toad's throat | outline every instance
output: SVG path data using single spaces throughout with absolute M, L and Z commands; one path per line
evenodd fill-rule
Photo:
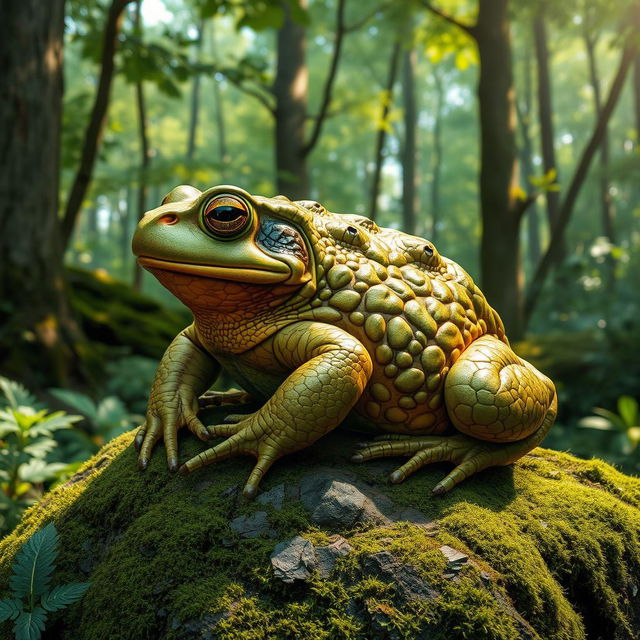
M 257 284 L 270 284 L 283 283 L 290 278 L 291 272 L 288 266 L 282 262 L 282 271 L 271 271 L 263 269 L 212 265 L 205 265 L 172 261 L 144 256 L 138 256 L 138 263 L 144 268 L 150 271 L 155 270 L 161 270 L 199 276 L 201 277 Z

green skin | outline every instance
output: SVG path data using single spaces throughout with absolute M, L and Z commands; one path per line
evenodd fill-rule
M 141 220 L 132 243 L 140 264 L 192 310 L 195 322 L 179 334 L 165 352 L 152 386 L 146 420 L 136 436 L 140 468 L 146 468 L 154 445 L 163 438 L 169 468 L 185 473 L 238 454 L 253 455 L 257 461 L 244 489 L 245 496 L 255 496 L 262 477 L 279 457 L 305 448 L 339 425 L 351 411 L 353 421 L 384 434 L 354 454 L 355 462 L 386 456 L 404 456 L 410 459 L 390 475 L 391 482 L 400 482 L 425 464 L 447 460 L 456 466 L 432 491 L 443 494 L 467 477 L 490 466 L 510 464 L 540 444 L 556 418 L 557 402 L 554 384 L 511 350 L 501 321 L 467 273 L 455 263 L 439 255 L 430 241 L 381 227 L 364 217 L 331 213 L 315 202 L 253 196 L 236 187 L 224 185 L 202 192 L 190 186 L 179 186 Z M 246 399 L 246 393 L 206 393 L 223 366 L 254 397 L 265 402 L 255 414 L 228 416 L 225 424 L 205 426 L 196 415 L 202 403 L 218 404 Z M 200 439 L 226 438 L 179 467 L 177 433 L 184 426 Z

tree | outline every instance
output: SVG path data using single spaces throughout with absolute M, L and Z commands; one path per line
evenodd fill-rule
M 77 170 L 67 201 L 62 221 L 62 244 L 65 249 L 68 245 L 90 183 L 92 174 L 104 127 L 115 68 L 114 56 L 118 46 L 120 30 L 125 7 L 134 0 L 112 0 L 107 15 L 103 37 L 99 81 L 89 121 L 85 133 L 80 164 Z
M 81 374 L 75 348 L 81 337 L 69 310 L 62 264 L 62 244 L 58 219 L 58 197 L 62 95 L 64 0 L 54 0 L 44 3 L 35 0 L 1 3 L 0 18 L 7 31 L 0 45 L 2 72 L 0 78 L 0 146 L 3 150 L 0 160 L 0 298 L 0 366 L 5 374 L 25 379 L 31 385 L 40 386 L 46 382 L 68 383 L 70 378 Z
M 375 221 L 377 214 L 378 200 L 383 161 L 383 156 L 385 141 L 388 131 L 388 118 L 393 99 L 393 92 L 396 79 L 401 43 L 398 37 L 394 42 L 388 68 L 386 84 L 382 96 L 380 108 L 381 108 L 381 114 L 376 137 L 376 142 L 374 156 L 374 170 L 371 182 L 368 213 L 369 217 Z
M 417 157 L 417 107 L 416 103 L 415 78 L 416 52 L 415 47 L 406 48 L 403 54 L 403 67 L 402 82 L 404 114 L 404 143 L 402 151 L 402 168 L 403 186 L 402 193 L 403 215 L 403 230 L 408 233 L 416 234 L 417 200 L 418 191 L 416 165 Z
M 481 282 L 485 294 L 492 305 L 500 314 L 511 336 L 518 338 L 522 333 L 522 321 L 523 279 L 519 238 L 521 218 L 531 200 L 519 199 L 517 151 L 515 132 L 515 107 L 508 0 L 479 0 L 477 18 L 475 24 L 467 24 L 444 12 L 426 0 L 421 0 L 422 5 L 433 14 L 462 30 L 475 41 L 480 59 L 478 94 L 481 146 L 480 195 L 482 230 L 480 254 Z
M 554 181 L 559 180 L 559 173 L 555 153 L 552 96 L 546 18 L 544 5 L 542 5 L 534 18 L 533 27 L 538 85 L 538 114 L 540 126 L 540 135 L 544 174 Z M 545 192 L 549 228 L 554 228 L 559 217 L 560 195 L 556 188 L 548 188 Z M 556 264 L 561 262 L 565 254 L 564 239 L 560 237 L 557 241 L 557 248 L 553 256 L 553 260 Z

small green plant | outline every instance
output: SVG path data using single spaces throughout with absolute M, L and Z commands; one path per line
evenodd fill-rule
M 13 629 L 15 640 L 39 640 L 44 629 L 48 614 L 62 609 L 80 599 L 89 587 L 89 582 L 72 583 L 50 587 L 51 580 L 58 552 L 59 537 L 54 524 L 50 523 L 30 537 L 17 554 L 12 567 L 12 573 L 9 583 L 11 597 L 0 599 L 0 622 L 14 621 Z
M 50 393 L 62 402 L 81 413 L 86 419 L 89 424 L 91 441 L 96 449 L 144 420 L 143 416 L 130 413 L 125 405 L 118 397 L 110 396 L 104 398 L 98 402 L 94 402 L 89 396 L 78 392 L 66 389 L 49 389 Z
M 61 411 L 50 413 L 45 409 L 40 408 L 34 397 L 20 384 L 0 377 L 0 389 L 6 400 L 6 405 L 0 409 L 0 535 L 14 528 L 23 510 L 42 495 L 44 483 L 53 480 L 67 465 L 62 462 L 50 462 L 47 458 L 58 445 L 52 434 L 57 431 L 70 428 L 74 422 L 82 421 L 82 416 L 67 414 Z
M 637 451 L 640 443 L 640 412 L 638 401 L 630 396 L 623 395 L 618 398 L 617 405 L 618 413 L 599 407 L 592 409 L 595 415 L 586 417 L 580 420 L 579 425 L 586 428 L 610 431 L 616 431 L 623 439 L 623 453 L 631 454 Z

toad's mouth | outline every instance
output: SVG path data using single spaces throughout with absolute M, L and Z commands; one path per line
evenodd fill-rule
M 259 284 L 273 284 L 285 282 L 292 276 L 291 271 L 287 265 L 281 262 L 281 271 L 272 271 L 256 268 L 207 265 L 179 262 L 143 256 L 138 256 L 137 261 L 142 267 L 150 271 L 159 270 L 181 273 L 214 279 L 218 279 Z

